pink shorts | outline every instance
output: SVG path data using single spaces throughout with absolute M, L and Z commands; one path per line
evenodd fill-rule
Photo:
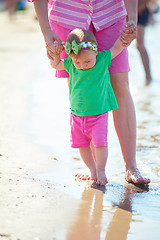
M 108 128 L 108 112 L 106 112 L 106 113 L 98 115 L 90 116 L 83 117 L 77 116 L 71 113 L 70 119 L 71 129 L 71 147 L 74 148 L 81 148 L 89 146 L 91 141 L 92 141 L 95 147 L 108 146 L 107 140 Z
M 124 17 L 123 19 L 110 26 L 107 28 L 100 31 L 96 31 L 92 23 L 91 24 L 89 30 L 94 33 L 98 43 L 98 50 L 101 51 L 105 49 L 105 50 L 109 50 L 113 45 L 117 39 L 120 35 L 120 30 L 124 29 L 124 26 L 126 22 L 126 18 Z M 130 71 L 128 57 L 128 51 L 126 47 L 117 57 L 112 60 L 111 67 L 109 68 L 109 72 L 111 73 L 128 72 Z M 65 42 L 67 37 L 71 30 L 69 29 L 64 28 L 61 26 L 53 22 L 51 22 L 51 27 L 53 31 L 57 33 L 61 40 Z M 63 78 L 67 78 L 69 77 L 68 73 L 64 70 L 56 70 L 56 77 Z M 61 55 L 62 60 L 63 59 L 68 57 L 68 56 L 64 50 Z

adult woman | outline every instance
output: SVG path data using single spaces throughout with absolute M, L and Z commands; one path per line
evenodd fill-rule
M 148 24 L 150 20 L 151 14 L 151 12 L 149 8 L 149 3 L 152 1 L 148 0 L 139 0 L 138 3 L 138 14 L 137 31 L 137 48 L 140 54 L 145 72 L 146 80 L 145 84 L 148 85 L 150 84 L 152 80 L 150 67 L 149 56 L 147 50 L 145 46 L 144 40 L 145 32 L 145 28 Z
M 124 32 L 123 33 L 123 41 L 126 46 L 135 38 L 135 33 L 134 31 L 136 23 L 137 13 L 137 0 L 69 0 L 50 0 L 49 2 L 46 0 L 34 0 L 34 5 L 38 18 L 42 33 L 43 33 L 47 48 L 48 55 L 50 58 L 50 51 L 52 51 L 52 45 L 54 41 L 60 42 L 65 41 L 69 31 L 77 27 L 88 29 L 94 32 L 98 41 L 99 50 L 105 49 L 108 50 L 114 43 L 117 38 L 120 34 L 119 32 L 125 25 L 126 14 L 128 14 L 128 21 Z M 125 164 L 126 172 L 125 178 L 127 182 L 142 183 L 150 183 L 149 179 L 142 177 L 136 165 L 136 120 L 134 106 L 129 89 L 128 78 L 128 74 L 129 68 L 127 51 L 126 47 L 121 54 L 113 60 L 110 72 L 111 81 L 118 103 L 119 109 L 114 111 L 113 115 L 115 127 L 120 143 Z M 66 72 L 57 72 L 57 77 L 67 77 Z M 102 41 L 104 38 L 104 34 L 110 41 Z

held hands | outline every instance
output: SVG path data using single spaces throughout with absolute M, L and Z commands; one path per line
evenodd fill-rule
M 137 32 L 137 28 L 135 22 L 132 20 L 131 20 L 127 22 L 125 26 L 125 29 L 123 30 L 121 30 L 121 34 L 120 39 L 122 41 L 122 45 L 125 47 L 128 47 L 135 38 L 136 40 Z
M 51 30 L 49 30 L 48 34 L 45 35 L 45 39 L 47 51 L 47 55 L 50 60 L 53 60 L 53 55 L 58 54 L 60 54 L 64 49 L 63 44 L 64 44 L 56 33 Z M 56 40 L 56 44 L 55 42 Z
M 50 48 L 53 50 L 51 51 L 54 55 L 57 54 L 59 55 L 64 49 L 64 43 L 59 43 L 55 42 L 51 44 L 49 43 L 46 47 L 48 48 L 46 49 Z
M 135 22 L 136 21 L 130 20 L 126 23 L 125 28 L 127 33 L 131 33 L 136 31 L 137 30 L 137 26 Z
M 51 44 L 52 43 L 50 43 L 46 45 L 47 51 L 47 55 L 50 60 L 53 60 L 55 55 L 60 55 L 60 54 L 64 49 L 64 44 L 63 42 L 59 43 L 55 42 Z
M 60 53 L 64 50 L 64 44 L 55 42 L 52 45 L 52 52 L 47 51 L 47 54 L 50 59 L 50 63 L 53 68 L 59 70 L 65 70 L 64 66 L 64 62 L 62 61 L 60 57 Z

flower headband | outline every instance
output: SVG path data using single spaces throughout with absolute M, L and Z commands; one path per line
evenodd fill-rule
M 77 55 L 80 49 L 81 50 L 83 48 L 87 49 L 87 48 L 92 50 L 97 51 L 97 45 L 95 43 L 89 42 L 76 43 L 75 39 L 74 41 L 73 39 L 72 43 L 66 42 L 65 49 L 66 53 L 69 55 L 72 50 L 76 55 Z

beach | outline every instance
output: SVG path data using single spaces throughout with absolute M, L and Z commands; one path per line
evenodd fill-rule
M 130 76 L 130 85 L 137 113 L 137 164 L 143 174 L 151 179 L 151 184 L 147 187 L 140 187 L 125 182 L 124 177 L 125 172 L 123 160 L 117 137 L 115 132 L 111 112 L 109 120 L 109 157 L 106 168 L 107 177 L 110 182 L 104 187 L 91 186 L 90 182 L 75 182 L 74 177 L 75 173 L 86 170 L 77 150 L 70 148 L 69 104 L 68 95 L 68 88 L 66 79 L 56 79 L 46 55 L 45 45 L 33 8 L 30 3 L 26 11 L 17 12 L 15 18 L 11 22 L 5 12 L 0 12 L 1 43 L 0 48 L 0 85 L 0 167 L 0 240 L 91 240 L 144 240 L 160 240 L 160 160 L 160 114 L 159 109 L 160 105 L 159 96 L 160 89 L 159 60 L 160 13 L 156 16 L 157 23 L 153 26 L 148 26 L 146 33 L 146 42 L 151 59 L 151 68 L 153 72 L 153 82 L 150 86 L 144 87 L 144 74 L 140 58 L 135 46 L 135 42 L 129 47 L 130 65 L 131 69 Z

